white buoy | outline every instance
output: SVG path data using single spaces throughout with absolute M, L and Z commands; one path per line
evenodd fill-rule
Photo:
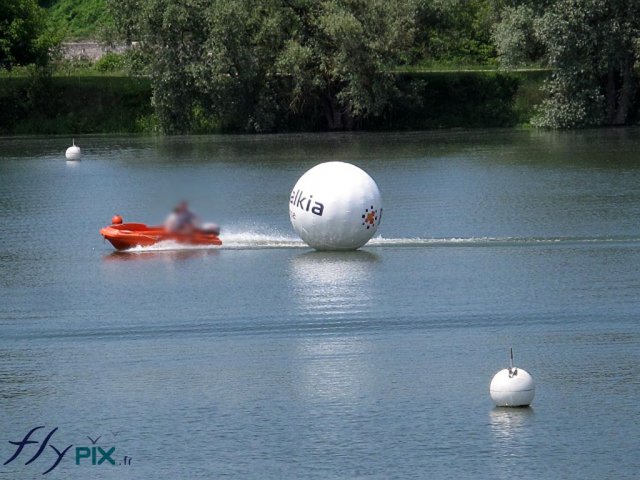
M 382 213 L 382 205 L 381 196 L 376 183 L 365 171 L 351 164 L 342 162 L 327 162 L 315 166 L 306 172 L 298 181 L 291 192 L 289 209 L 291 222 L 298 235 L 310 246 L 318 250 L 355 250 L 364 245 L 375 233 L 381 221 Z
M 73 138 L 73 145 L 67 148 L 65 155 L 67 160 L 75 161 L 80 160 L 81 156 L 81 148 L 75 145 L 75 141 Z
M 529 406 L 534 399 L 535 391 L 535 385 L 532 377 L 527 371 L 513 366 L 513 349 L 510 350 L 510 368 L 499 371 L 493 378 L 490 385 L 490 395 L 496 406 L 503 407 L 518 407 Z

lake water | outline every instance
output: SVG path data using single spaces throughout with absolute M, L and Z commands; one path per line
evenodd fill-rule
M 121 479 L 296 478 L 499 478 L 636 478 L 640 473 L 640 375 L 640 129 L 619 129 L 562 133 L 490 130 L 428 133 L 150 138 L 96 136 L 75 138 L 85 154 L 78 164 L 65 163 L 64 152 L 71 138 L 0 138 L 0 464 L 0 478 Z M 377 236 L 359 252 L 314 253 L 297 239 L 288 219 L 289 194 L 298 177 L 315 164 L 330 160 L 349 161 L 366 169 L 379 185 L 386 213 Z M 97 233 L 118 212 L 127 221 L 160 222 L 176 202 L 185 197 L 202 217 L 222 224 L 222 248 L 149 249 L 117 254 Z M 518 365 L 532 373 L 537 387 L 532 409 L 494 409 L 487 389 L 492 376 L 507 365 L 511 345 Z M 38 426 L 16 458 L 9 462 L 29 431 Z M 42 476 L 59 458 L 52 447 L 67 452 L 53 470 Z

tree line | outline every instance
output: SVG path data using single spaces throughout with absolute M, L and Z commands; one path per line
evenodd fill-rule
M 411 89 L 399 88 L 397 69 L 441 65 L 484 65 L 509 69 L 536 66 L 551 70 L 544 87 L 545 95 L 531 123 L 544 128 L 571 128 L 604 125 L 623 125 L 637 121 L 638 95 L 637 61 L 640 50 L 640 3 L 636 0 L 361 0 L 107 0 L 113 27 L 111 36 L 136 45 L 133 73 L 148 73 L 153 83 L 153 103 L 161 130 L 167 133 L 190 132 L 198 121 L 220 122 L 225 129 L 259 132 L 277 131 L 299 118 L 315 118 L 319 128 L 334 130 L 359 128 L 367 119 L 384 117 L 411 94 Z M 48 31 L 44 13 L 35 0 L 0 0 L 0 64 L 5 70 L 24 63 L 45 64 L 54 36 Z

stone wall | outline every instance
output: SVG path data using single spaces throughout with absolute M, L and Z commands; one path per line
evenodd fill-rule
M 95 42 L 64 42 L 61 47 L 63 57 L 69 59 L 75 59 L 82 58 L 94 61 L 99 59 L 108 52 L 123 53 L 127 48 L 125 45 L 109 46 Z

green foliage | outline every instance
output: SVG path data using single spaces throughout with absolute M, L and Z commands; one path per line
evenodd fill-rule
M 285 40 L 287 24 L 290 20 L 276 1 L 246 1 L 242 0 L 228 1 L 221 0 L 213 3 L 211 7 L 205 9 L 207 31 L 201 45 L 202 53 L 206 58 L 192 69 L 194 89 L 199 93 L 203 109 L 225 119 L 223 127 L 231 130 L 266 131 L 275 130 L 277 119 L 283 116 L 284 109 L 278 97 L 283 88 L 281 79 L 275 76 L 274 68 L 278 52 Z
M 535 38 L 544 48 L 546 60 L 555 72 L 545 85 L 546 97 L 533 121 L 534 125 L 550 128 L 572 128 L 606 124 L 611 125 L 625 124 L 634 118 L 637 107 L 634 102 L 638 86 L 635 68 L 638 56 L 638 44 L 640 40 L 640 3 L 635 0 L 556 0 L 545 12 L 538 11 L 538 18 L 531 19 L 536 10 L 525 7 L 504 9 L 502 22 L 496 29 L 496 37 L 499 41 L 499 50 L 507 66 L 522 58 L 522 53 L 530 56 L 531 39 Z
M 513 100 L 512 108 L 517 119 L 517 124 L 525 126 L 531 126 L 531 120 L 535 113 L 540 110 L 540 106 L 546 97 L 543 87 L 548 75 L 548 70 L 533 70 L 514 72 L 509 74 L 520 81 L 519 86 Z
M 496 20 L 503 1 L 489 0 L 420 0 L 417 21 L 418 27 L 417 40 L 406 61 L 411 64 L 441 64 L 490 65 L 495 63 L 495 51 L 491 36 L 492 26 Z
M 153 84 L 153 104 L 161 127 L 167 133 L 178 133 L 191 131 L 193 110 L 197 105 L 201 94 L 196 87 L 195 81 L 206 70 L 207 62 L 204 46 L 207 31 L 206 29 L 205 8 L 208 2 L 201 0 L 183 0 L 174 2 L 170 0 L 146 0 L 142 2 L 130 1 L 114 1 L 110 5 L 122 34 L 127 39 L 141 39 L 145 56 L 151 60 L 151 73 Z
M 48 51 L 56 44 L 56 37 L 49 32 L 47 28 L 44 10 L 33 0 L 0 0 L 0 68 L 11 70 L 14 66 L 31 64 L 44 65 L 48 62 Z
M 127 75 L 133 77 L 138 77 L 145 76 L 145 69 L 139 67 L 135 49 L 131 49 L 122 53 L 110 52 L 105 53 L 102 57 L 95 61 L 87 57 L 69 57 L 55 56 L 50 63 L 50 68 L 52 76 L 122 76 Z
M 225 128 L 253 131 L 269 131 L 279 128 L 277 123 L 304 110 L 323 113 L 327 127 L 333 129 L 351 129 L 358 120 L 381 113 L 395 91 L 390 71 L 410 44 L 413 33 L 414 1 L 388 2 L 381 0 L 298 0 L 286 3 L 275 0 L 220 0 L 209 2 L 202 0 L 145 0 L 113 2 L 113 10 L 124 37 L 140 39 L 153 61 L 154 104 L 161 125 L 168 134 L 191 130 L 195 108 L 225 119 Z
M 502 13 L 502 20 L 494 26 L 492 35 L 496 48 L 498 58 L 503 68 L 516 68 L 539 61 L 544 51 L 536 36 L 534 25 L 536 18 L 533 8 L 527 5 L 520 5 L 515 7 L 506 7 Z
M 153 128 L 152 111 L 150 104 L 151 89 L 149 80 L 118 77 L 56 77 L 31 75 L 27 77 L 0 77 L 0 134 L 28 134 L 113 133 L 146 131 Z
M 634 116 L 633 103 L 638 86 L 635 68 L 638 56 L 638 42 L 640 38 L 640 4 L 634 0 L 559 0 L 554 7 L 542 17 L 538 28 L 540 36 L 547 49 L 550 64 L 555 67 L 556 73 L 547 86 L 549 98 L 536 122 L 541 126 L 556 128 L 605 124 L 624 125 Z
M 0 77 L 0 134 L 57 134 L 134 132 L 161 133 L 159 119 L 150 106 L 151 89 L 150 80 L 141 78 L 81 76 L 77 77 L 45 77 L 34 75 L 19 77 L 15 75 Z M 510 74 L 477 72 L 460 73 L 452 72 L 431 73 L 399 74 L 397 78 L 398 94 L 380 115 L 370 116 L 363 120 L 359 127 L 372 130 L 468 127 L 503 127 L 526 123 L 534 107 L 540 100 L 540 85 L 544 72 Z M 297 114 L 278 119 L 278 130 L 283 131 L 310 131 L 327 129 L 321 118 L 322 111 L 310 103 Z M 193 113 L 191 133 L 217 133 L 229 128 L 224 119 L 197 106 Z
M 97 39 L 103 37 L 105 31 L 112 27 L 113 22 L 113 18 L 107 8 L 106 0 L 51 0 L 46 3 L 48 7 L 48 20 L 52 28 L 58 32 L 67 40 Z
M 543 89 L 547 95 L 532 120 L 533 125 L 545 128 L 564 129 L 595 126 L 603 124 L 604 114 L 604 98 L 598 86 L 587 76 L 554 72 L 550 80 L 546 81 Z
M 160 134 L 161 131 L 156 113 L 149 113 L 137 117 L 135 121 L 135 130 L 133 130 L 133 133 L 140 132 L 148 134 Z M 212 131 L 207 133 L 213 133 Z
M 94 67 L 96 71 L 105 73 L 106 72 L 120 72 L 124 71 L 127 65 L 126 55 L 112 52 L 108 52 L 95 62 Z
M 91 60 L 86 57 L 79 57 L 67 58 L 60 56 L 56 56 L 51 63 L 52 75 L 77 76 L 95 75 L 94 64 Z
M 329 129 L 352 128 L 353 122 L 381 113 L 395 93 L 394 79 L 390 71 L 400 60 L 403 53 L 412 42 L 414 31 L 412 16 L 415 8 L 411 2 L 387 2 L 383 0 L 364 2 L 343 2 L 327 1 L 316 7 L 308 6 L 306 11 L 298 13 L 290 38 L 276 59 L 277 73 L 283 76 L 289 75 L 294 84 L 289 94 L 291 110 L 295 112 L 306 102 L 321 102 Z
M 149 77 L 151 74 L 151 61 L 149 57 L 149 52 L 135 46 L 133 46 L 126 50 L 122 55 L 124 65 L 123 72 L 132 77 Z
M 514 108 L 516 96 L 524 79 L 511 74 L 482 72 L 436 72 L 429 73 L 399 74 L 398 84 L 402 94 L 387 112 L 383 116 L 370 119 L 363 125 L 367 128 L 394 129 L 419 129 L 465 127 L 500 127 L 513 126 L 527 120 L 530 111 L 518 111 Z

